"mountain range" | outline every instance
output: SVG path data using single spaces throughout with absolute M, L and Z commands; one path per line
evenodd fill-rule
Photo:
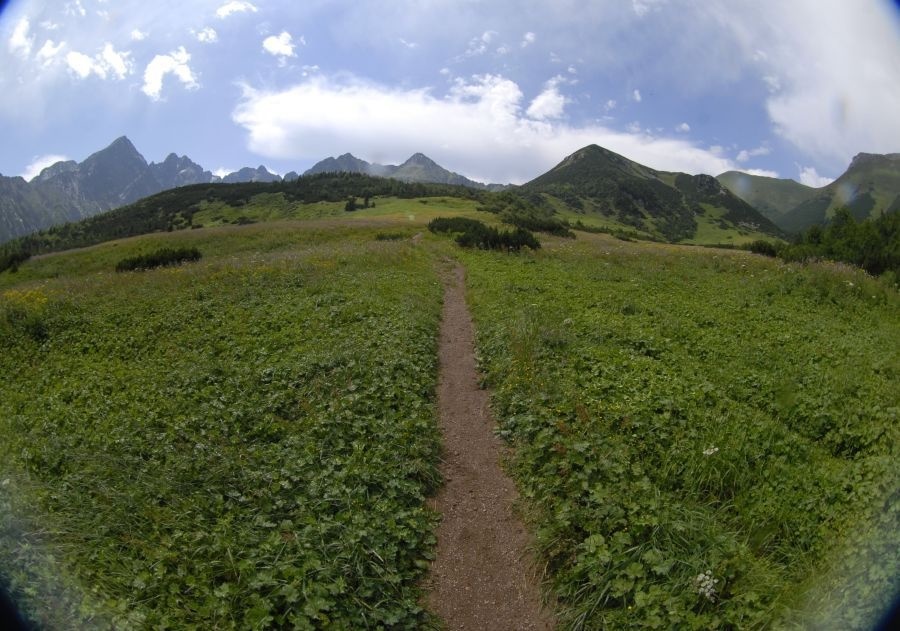
M 122 136 L 103 149 L 91 155 L 82 162 L 68 161 L 58 162 L 44 169 L 30 182 L 21 177 L 0 176 L 0 243 L 57 224 L 80 220 L 114 208 L 121 207 L 158 192 L 192 184 L 295 181 L 300 175 L 293 171 L 282 177 L 267 170 L 265 166 L 243 168 L 219 178 L 188 158 L 171 152 L 162 163 L 148 163 L 127 137 Z M 445 169 L 423 154 L 417 153 L 399 166 L 371 164 L 349 154 L 321 161 L 303 174 L 347 171 L 389 177 L 410 182 L 444 183 L 484 189 L 489 187 Z M 491 185 L 494 190 L 503 186 Z
M 812 188 L 792 180 L 755 176 L 735 171 L 730 171 L 719 175 L 718 180 L 735 194 L 756 208 L 764 215 L 786 232 L 800 232 L 815 224 L 825 223 L 839 207 L 846 206 L 858 221 L 884 213 L 900 211 L 900 153 L 888 154 L 876 154 L 860 153 L 854 157 L 847 170 L 833 182 L 821 188 Z
M 736 229 L 744 234 L 779 235 L 801 231 L 832 216 L 836 208 L 846 204 L 857 219 L 900 210 L 900 154 L 858 154 L 845 173 L 826 187 L 815 189 L 790 180 L 760 177 L 733 171 L 715 177 L 658 171 L 592 144 L 567 157 L 550 171 L 519 187 L 479 183 L 444 168 L 419 152 L 398 166 L 370 163 L 348 153 L 320 161 L 302 175 L 349 172 L 396 179 L 407 182 L 457 185 L 483 191 L 516 190 L 576 221 L 592 217 L 603 225 L 624 226 L 651 237 L 674 241 L 692 239 L 702 232 L 709 241 Z M 148 163 L 125 136 L 80 162 L 68 161 L 54 163 L 29 182 L 20 177 L 0 177 L 0 243 L 57 224 L 83 219 L 163 191 L 192 184 L 262 182 L 293 182 L 302 176 L 292 170 L 283 177 L 268 171 L 264 166 L 243 168 L 220 178 L 186 157 L 171 153 L 161 163 Z

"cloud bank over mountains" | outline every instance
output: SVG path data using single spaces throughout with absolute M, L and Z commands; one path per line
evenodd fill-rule
M 143 3 L 132 0 L 67 0 L 61 7 L 15 2 L 0 19 L 0 91 L 0 133 L 29 152 L 14 156 L 9 146 L 0 151 L 0 172 L 24 171 L 34 155 L 87 153 L 96 143 L 87 128 L 71 129 L 73 113 L 103 112 L 93 131 L 107 137 L 147 130 L 141 146 L 172 146 L 165 134 L 195 142 L 181 149 L 212 163 L 252 163 L 260 159 L 316 159 L 349 151 L 374 160 L 423 150 L 473 178 L 520 181 L 544 170 L 551 159 L 588 143 L 598 143 L 656 168 L 708 173 L 731 169 L 817 181 L 839 172 L 858 151 L 885 153 L 900 150 L 900 11 L 886 0 L 816 0 L 737 2 L 714 0 L 700 4 L 683 0 L 588 0 L 460 2 L 433 0 L 425 7 L 415 0 L 312 0 L 308 2 L 225 0 Z

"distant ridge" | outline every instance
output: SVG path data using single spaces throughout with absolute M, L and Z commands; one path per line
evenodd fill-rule
M 839 207 L 846 206 L 857 220 L 878 216 L 883 213 L 900 211 L 900 153 L 884 154 L 859 153 L 855 156 L 845 172 L 832 183 L 818 189 L 805 186 L 794 181 L 762 177 L 731 171 L 719 175 L 718 180 L 735 194 L 758 208 L 784 230 L 791 232 L 800 232 L 813 225 L 826 223 Z
M 506 186 L 498 184 L 485 184 L 471 180 L 457 173 L 447 170 L 422 153 L 416 153 L 400 165 L 385 165 L 367 162 L 348 153 L 336 157 L 330 157 L 322 160 L 303 173 L 309 175 L 320 173 L 335 173 L 339 172 L 358 173 L 382 177 L 387 177 L 404 181 L 456 185 L 483 190 L 502 190 Z

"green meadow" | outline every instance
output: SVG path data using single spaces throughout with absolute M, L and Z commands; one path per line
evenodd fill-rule
M 160 232 L 32 258 L 0 278 L 0 576 L 33 619 L 49 628 L 423 628 L 439 624 L 422 608 L 421 580 L 432 556 L 437 516 L 426 503 L 441 483 L 436 467 L 440 455 L 434 398 L 442 268 L 449 257 L 464 264 L 484 384 L 492 389 L 499 434 L 512 446 L 507 466 L 522 495 L 521 510 L 532 532 L 548 598 L 557 601 L 561 628 L 867 628 L 898 588 L 898 414 L 900 410 L 900 300 L 896 290 L 854 268 L 835 264 L 788 264 L 744 252 L 633 242 L 578 231 L 575 240 L 541 235 L 542 249 L 515 254 L 466 250 L 425 228 L 437 216 L 464 216 L 498 223 L 471 199 L 375 197 L 375 207 L 346 213 L 341 202 L 302 204 L 275 194 L 238 206 L 204 202 L 192 216 L 194 229 Z M 198 248 L 201 261 L 157 270 L 115 273 L 117 262 L 163 248 Z

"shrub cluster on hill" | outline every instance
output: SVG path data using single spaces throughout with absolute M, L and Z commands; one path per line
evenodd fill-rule
M 456 242 L 463 247 L 490 250 L 512 251 L 517 252 L 524 246 L 535 250 L 540 248 L 540 243 L 533 234 L 527 230 L 520 228 L 510 231 L 500 231 L 477 220 L 460 217 L 448 218 L 440 217 L 431 221 L 428 225 L 429 230 L 434 233 L 451 233 L 456 234 Z
M 123 259 L 116 265 L 116 271 L 120 272 L 150 269 L 160 267 L 177 265 L 186 262 L 194 262 L 200 259 L 202 255 L 198 249 L 194 248 L 162 248 L 151 253 Z
M 28 260 L 31 255 L 27 249 L 21 248 L 0 249 L 0 273 L 8 269 L 13 272 L 17 271 L 20 264 Z
M 843 208 L 838 210 L 831 222 L 825 228 L 815 224 L 790 244 L 780 245 L 764 241 L 757 241 L 747 246 L 751 251 L 770 256 L 778 256 L 787 261 L 805 261 L 819 258 L 849 263 L 862 268 L 872 275 L 893 274 L 895 278 L 900 277 L 900 213 L 896 212 L 885 214 L 875 219 L 866 219 L 857 223 L 849 209 Z
M 538 195 L 533 194 L 527 199 L 523 194 L 510 191 L 505 191 L 493 195 L 483 200 L 478 209 L 487 212 L 498 214 L 503 222 L 524 230 L 542 232 L 568 238 L 575 238 L 566 221 L 553 216 L 554 210 L 543 205 L 543 199 Z

